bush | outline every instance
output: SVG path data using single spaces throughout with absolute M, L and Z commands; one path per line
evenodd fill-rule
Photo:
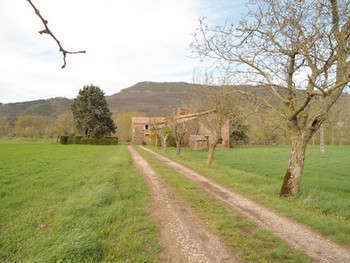
M 81 136 L 60 136 L 60 143 L 65 145 L 70 144 L 80 144 L 99 145 L 117 145 L 118 143 L 118 138 L 116 137 L 112 137 L 92 138 L 84 138 Z
M 81 140 L 84 138 L 81 136 L 70 136 L 72 137 L 71 140 L 71 144 L 81 144 Z
M 65 145 L 69 144 L 68 143 L 69 136 L 60 136 L 60 143 Z

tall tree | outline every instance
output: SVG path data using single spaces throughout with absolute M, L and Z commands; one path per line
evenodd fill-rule
M 85 138 L 89 138 L 91 136 L 97 138 L 103 137 L 105 135 L 109 135 L 116 132 L 116 127 L 112 119 L 112 114 L 109 109 L 106 100 L 104 96 L 104 92 L 97 86 L 91 85 L 90 86 L 86 85 L 79 92 L 78 96 L 75 98 L 71 108 L 76 126 L 79 131 L 84 134 Z
M 293 196 L 299 192 L 304 165 L 306 147 L 308 142 L 326 119 L 328 112 L 342 93 L 350 79 L 349 71 L 350 33 L 350 2 L 346 0 L 251 0 L 249 5 L 250 11 L 237 27 L 226 24 L 222 26 L 209 27 L 202 19 L 193 46 L 194 51 L 202 57 L 210 57 L 217 61 L 222 74 L 227 74 L 236 82 L 243 80 L 250 84 L 259 84 L 261 88 L 270 91 L 272 96 L 262 96 L 260 92 L 247 92 L 264 106 L 269 108 L 275 113 L 281 126 L 288 132 L 291 143 L 291 151 L 288 165 L 280 192 L 280 196 Z

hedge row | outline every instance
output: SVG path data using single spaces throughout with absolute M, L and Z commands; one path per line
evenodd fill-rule
M 88 139 L 81 136 L 60 136 L 60 143 L 65 145 L 70 144 L 80 144 L 99 145 L 117 145 L 118 143 L 118 139 L 117 137 L 113 137 L 93 138 L 88 138 Z

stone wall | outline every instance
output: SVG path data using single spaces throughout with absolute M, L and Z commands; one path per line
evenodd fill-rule
M 157 123 L 161 123 L 164 128 L 165 117 L 132 117 L 132 143 L 138 145 L 146 144 L 149 143 L 149 136 L 151 132 L 151 125 L 156 126 Z M 208 147 L 208 140 L 210 133 L 210 131 L 195 119 L 194 119 L 186 123 L 189 133 L 184 137 L 183 142 L 183 146 L 189 146 L 195 148 L 204 148 Z M 229 140 L 230 134 L 229 121 L 224 123 L 222 128 L 221 133 L 222 142 L 217 146 L 222 146 L 229 147 Z M 203 137 L 190 137 L 194 135 Z

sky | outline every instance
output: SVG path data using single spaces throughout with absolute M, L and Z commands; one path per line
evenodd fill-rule
M 82 86 L 93 84 L 99 86 L 107 95 L 111 95 L 142 81 L 168 82 L 175 81 L 192 82 L 195 70 L 201 67 L 199 60 L 191 57 L 190 44 L 194 39 L 193 35 L 199 24 L 199 18 L 206 17 L 211 24 L 222 24 L 228 21 L 238 22 L 240 17 L 246 12 L 245 1 L 231 0 L 49 0 L 32 0 L 48 23 L 49 28 L 60 41 L 64 49 L 71 51 L 86 50 L 86 54 L 67 55 L 67 66 L 62 70 L 63 57 L 53 39 L 48 35 L 37 33 L 45 28 L 27 0 L 0 0 L 0 103 L 18 102 L 59 97 L 75 98 Z

